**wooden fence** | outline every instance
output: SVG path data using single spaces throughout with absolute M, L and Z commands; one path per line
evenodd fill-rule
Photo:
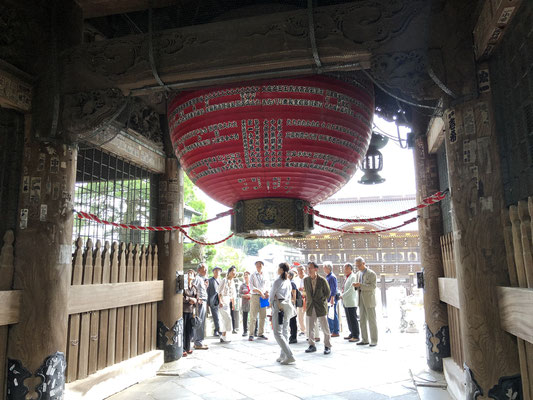
M 461 335 L 460 312 L 460 307 L 458 299 L 458 293 L 456 267 L 454 256 L 454 252 L 453 231 L 441 237 L 441 248 L 445 278 L 439 278 L 439 288 L 441 299 L 447 303 L 450 337 L 451 356 L 458 366 L 463 367 L 464 357 Z
M 519 357 L 524 400 L 533 400 L 533 267 L 533 197 L 529 197 L 528 201 L 521 201 L 515 206 L 503 210 L 502 215 L 508 270 L 512 287 L 498 287 L 498 293 L 499 309 L 502 328 L 517 337 L 517 342 Z
M 72 284 L 69 293 L 69 318 L 67 356 L 67 382 L 85 378 L 96 371 L 152 350 L 156 349 L 157 315 L 157 302 L 163 299 L 163 281 L 157 281 L 158 269 L 158 260 L 157 247 L 128 244 L 107 243 L 102 247 L 99 240 L 94 247 L 90 238 L 84 247 L 81 239 L 78 239 L 73 257 Z

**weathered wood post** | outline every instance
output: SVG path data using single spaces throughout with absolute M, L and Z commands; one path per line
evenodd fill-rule
M 11 18 L 7 26 L 14 42 L 2 43 L 2 59 L 34 77 L 31 109 L 26 110 L 24 144 L 17 215 L 13 289 L 21 291 L 21 300 L 19 322 L 10 327 L 8 336 L 7 399 L 58 399 L 63 397 L 65 377 L 68 312 L 68 292 L 70 283 L 72 256 L 73 197 L 76 174 L 77 147 L 70 145 L 61 128 L 60 52 L 82 41 L 83 17 L 77 2 L 69 0 L 46 2 L 5 0 L 2 5 L 9 10 Z
M 23 160 L 23 182 L 19 200 L 19 224 L 16 234 L 14 288 L 22 291 L 22 297 L 19 323 L 12 326 L 9 333 L 8 354 L 8 399 L 24 399 L 42 392 L 40 399 L 60 398 L 64 388 L 66 363 L 65 356 L 67 337 L 68 311 L 68 291 L 70 283 L 72 256 L 72 230 L 73 220 L 72 203 L 75 179 L 77 148 L 56 142 L 36 141 L 27 129 Z
M 450 356 L 450 343 L 448 319 L 446 304 L 440 301 L 439 294 L 438 278 L 444 276 L 444 269 L 441 255 L 440 238 L 442 234 L 442 215 L 440 205 L 436 205 L 419 210 L 418 215 L 421 261 L 423 267 L 424 285 L 424 305 L 426 328 L 427 365 L 434 371 L 443 371 L 443 358 Z M 415 141 L 414 157 L 415 163 L 417 194 L 417 203 L 423 199 L 439 191 L 439 181 L 436 156 L 428 153 L 426 136 L 416 132 L 418 134 Z M 415 126 L 419 131 L 422 127 Z
M 445 112 L 446 132 L 446 148 L 451 194 L 452 220 L 454 235 L 454 247 L 459 293 L 461 332 L 464 351 L 468 398 L 474 398 L 476 391 L 485 397 L 498 392 L 504 387 L 512 388 L 520 385 L 517 349 L 515 340 L 501 328 L 496 290 L 496 286 L 509 286 L 509 282 L 502 224 L 499 216 L 504 205 L 500 161 L 490 93 L 486 93 L 473 100 L 458 103 Z
M 178 289 L 178 281 L 183 283 L 183 235 L 178 231 L 169 231 L 165 232 L 158 232 L 159 279 L 164 280 L 164 298 L 158 309 L 158 319 L 157 338 L 158 348 L 164 350 L 164 358 L 165 362 L 175 361 L 181 357 L 183 349 L 182 336 L 183 331 L 182 304 L 183 298 Z M 183 171 L 175 158 L 166 158 L 166 171 L 160 179 L 159 186 L 159 225 L 178 225 L 182 223 L 183 217 Z

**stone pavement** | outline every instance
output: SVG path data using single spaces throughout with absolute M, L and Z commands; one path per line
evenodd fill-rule
M 268 341 L 260 340 L 249 342 L 239 334 L 232 335 L 232 343 L 223 344 L 211 337 L 204 342 L 211 347 L 206 351 L 197 351 L 185 358 L 163 367 L 158 376 L 131 387 L 109 398 L 111 400 L 232 399 L 331 399 L 383 400 L 387 399 L 404 400 L 419 400 L 410 375 L 410 368 L 414 373 L 425 370 L 425 335 L 421 333 L 385 333 L 382 325 L 378 347 L 357 346 L 340 337 L 332 339 L 332 354 L 323 355 L 323 341 L 317 344 L 318 352 L 309 354 L 304 352 L 308 345 L 300 336 L 298 344 L 291 345 L 297 360 L 294 365 L 283 366 L 274 361 L 279 355 L 279 348 L 270 332 Z

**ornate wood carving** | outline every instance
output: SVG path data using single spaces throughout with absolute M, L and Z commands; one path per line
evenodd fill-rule
M 421 100 L 435 99 L 441 96 L 442 92 L 434 83 L 428 74 L 428 70 L 430 63 L 437 76 L 443 76 L 441 69 L 442 64 L 436 63 L 431 63 L 430 60 L 438 56 L 440 52 L 434 51 L 429 54 L 426 48 L 419 48 L 410 50 L 393 52 L 373 55 L 371 62 L 371 70 L 373 77 L 389 89 L 396 92 L 401 95 Z
M 138 98 L 125 97 L 119 89 L 107 89 L 105 90 L 96 90 L 65 95 L 62 116 L 62 124 L 63 128 L 73 141 L 84 140 L 97 145 L 102 145 L 110 141 L 119 134 L 121 130 L 133 132 L 147 139 L 159 148 L 162 143 L 162 133 L 158 114 Z
M 26 74 L 7 63 L 0 60 L 0 106 L 8 108 L 12 108 L 23 112 L 27 112 L 31 109 L 32 91 L 32 87 L 31 78 Z
M 162 144 L 162 135 L 161 126 L 159 118 L 159 114 L 138 99 L 131 99 L 128 110 L 129 118 L 126 123 L 128 129 L 133 131 L 155 143 Z
M 158 32 L 153 35 L 157 71 L 164 82 L 182 82 L 187 80 L 235 74 L 276 70 L 285 68 L 314 67 L 308 36 L 309 32 L 306 9 L 243 19 L 237 25 L 233 20 Z M 423 47 L 423 43 L 416 43 L 421 39 L 414 33 L 409 31 L 413 20 L 418 18 L 416 26 L 420 26 L 421 10 L 428 5 L 423 0 L 385 1 L 366 1 L 316 8 L 314 18 L 318 49 L 323 64 L 346 63 L 361 63 L 353 69 L 368 67 L 371 53 L 387 52 L 392 48 L 405 49 Z M 148 35 L 133 35 L 116 39 L 81 45 L 62 53 L 66 68 L 65 90 L 69 92 L 95 88 L 118 87 L 122 89 L 132 89 L 156 84 L 148 58 Z
M 62 116 L 62 122 L 63 128 L 73 140 L 80 140 L 92 137 L 109 125 L 113 116 L 120 112 L 126 105 L 126 99 L 118 89 L 108 89 L 106 90 L 98 90 L 65 95 Z

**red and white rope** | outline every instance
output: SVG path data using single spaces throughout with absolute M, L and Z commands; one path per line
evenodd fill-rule
M 416 217 L 406 221 L 402 224 L 394 227 L 386 228 L 378 230 L 368 231 L 353 231 L 335 228 L 324 225 L 317 221 L 314 221 L 314 224 L 323 228 L 339 232 L 350 234 L 374 234 L 394 230 L 415 222 L 417 219 Z
M 357 223 L 370 222 L 381 221 L 401 216 L 418 210 L 429 206 L 439 202 L 445 198 L 449 192 L 447 188 L 444 192 L 438 192 L 422 200 L 420 204 L 416 206 L 406 210 L 385 216 L 369 218 L 354 218 L 356 219 L 339 218 L 328 216 L 322 214 L 318 211 L 311 207 L 306 207 L 304 210 L 306 213 L 314 215 L 314 216 L 338 222 L 346 222 Z M 316 220 L 314 224 L 318 224 Z
M 142 226 L 125 224 L 108 221 L 100 219 L 97 215 L 80 211 L 76 211 L 78 218 L 91 220 L 100 224 L 108 225 L 125 229 L 156 232 L 161 231 L 180 231 L 188 238 L 195 243 L 202 245 L 216 245 L 228 240 L 233 236 L 233 233 L 219 241 L 210 243 L 208 242 L 202 242 L 193 238 L 186 233 L 185 228 L 193 227 L 205 224 L 233 214 L 233 210 L 230 209 L 210 219 L 184 225 L 166 226 Z

